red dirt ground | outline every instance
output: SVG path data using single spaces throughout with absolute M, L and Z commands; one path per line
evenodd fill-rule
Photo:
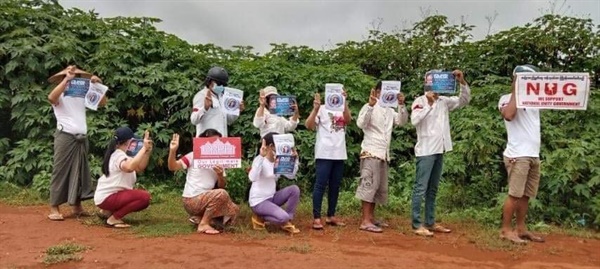
M 62 222 L 52 222 L 46 219 L 47 208 L 38 206 L 32 207 L 14 207 L 0 204 L 0 268 L 245 268 L 375 268 L 600 268 L 600 240 L 575 238 L 561 235 L 549 235 L 545 244 L 531 244 L 518 250 L 490 251 L 479 248 L 458 232 L 429 239 L 403 234 L 391 228 L 382 234 L 370 234 L 358 231 L 353 225 L 340 229 L 330 228 L 323 232 L 311 231 L 307 225 L 301 225 L 302 234 L 293 238 L 280 233 L 263 239 L 242 238 L 244 235 L 226 234 L 211 236 L 194 234 L 162 238 L 141 238 L 103 227 L 82 225 L 77 219 L 67 219 Z M 83 252 L 81 261 L 45 266 L 42 261 L 46 248 L 62 243 L 68 240 L 92 248 Z M 301 254 L 303 247 L 309 246 L 309 253 Z M 296 247 L 302 250 L 289 250 Z

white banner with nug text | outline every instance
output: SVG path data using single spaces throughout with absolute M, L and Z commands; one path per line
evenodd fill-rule
M 522 73 L 517 74 L 516 87 L 516 100 L 518 108 L 532 108 L 562 110 L 586 110 L 590 91 L 590 79 L 588 73 Z

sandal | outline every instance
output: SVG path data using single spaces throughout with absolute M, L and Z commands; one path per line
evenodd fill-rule
M 451 231 L 450 229 L 446 228 L 441 225 L 437 224 L 434 224 L 433 226 L 425 228 L 427 229 L 431 232 L 446 233 L 450 233 Z
M 213 228 L 206 228 L 208 229 L 204 229 L 198 230 L 198 233 L 209 235 L 216 235 L 221 233 L 221 232 Z
M 313 229 L 318 230 L 323 230 L 323 224 L 321 224 L 321 220 L 318 220 L 318 223 L 317 220 L 316 220 L 314 221 L 313 222 Z
M 123 222 L 119 222 L 115 223 L 112 224 L 107 221 L 105 222 L 108 227 L 113 228 L 128 228 L 132 226 Z
M 363 226 L 361 225 L 359 228 L 359 230 L 368 232 L 377 233 L 382 233 L 383 231 L 383 229 L 375 225 L 371 225 Z
M 291 234 L 295 234 L 300 233 L 300 230 L 295 227 L 291 222 L 289 222 L 282 226 L 281 227 L 282 229 L 290 233 Z
M 541 243 L 545 242 L 545 239 L 539 236 L 537 236 L 532 233 L 527 231 L 527 232 L 520 234 L 519 237 L 521 239 L 530 241 L 535 242 Z
M 254 214 L 253 214 L 251 219 L 253 228 L 255 230 L 264 230 L 265 228 L 265 224 L 263 220 L 258 215 Z
M 390 225 L 386 223 L 381 220 L 376 220 L 378 221 L 374 221 L 373 224 L 379 227 L 384 228 L 388 228 L 389 226 Z
M 64 219 L 63 215 L 59 213 L 52 213 L 47 216 L 49 220 L 56 221 L 63 221 Z
M 198 218 L 196 216 L 192 216 L 188 218 L 188 220 L 191 224 L 196 225 L 200 224 L 199 223 Z
M 414 232 L 416 235 L 428 237 L 432 237 L 434 234 L 434 233 L 422 226 L 417 229 L 414 230 Z

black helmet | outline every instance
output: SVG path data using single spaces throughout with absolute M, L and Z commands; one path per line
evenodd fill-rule
M 216 66 L 210 69 L 207 74 L 207 79 L 210 79 L 215 81 L 220 85 L 227 86 L 227 85 L 229 78 L 227 71 L 224 68 Z

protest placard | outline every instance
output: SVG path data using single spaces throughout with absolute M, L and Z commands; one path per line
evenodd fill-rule
M 197 137 L 193 139 L 193 168 L 213 168 L 216 166 L 220 166 L 225 169 L 228 168 L 241 168 L 241 137 L 210 137 L 206 138 L 202 137 Z
M 295 112 L 292 106 L 296 101 L 295 96 L 272 96 L 270 101 L 271 101 L 269 105 L 269 112 L 276 115 L 281 116 L 289 116 L 294 114 Z
M 85 98 L 86 95 L 90 87 L 90 79 L 84 78 L 72 78 L 68 83 L 68 85 L 63 94 L 64 94 L 65 97 L 84 98 Z
M 276 158 L 274 166 L 274 174 L 289 174 L 293 173 L 296 161 L 296 156 L 293 156 L 293 149 L 295 145 L 294 138 L 292 134 L 282 134 L 278 135 L 273 135 L 273 141 L 275 146 L 276 152 Z
M 221 102 L 221 108 L 226 114 L 231 115 L 239 116 L 240 112 L 240 105 L 243 99 L 243 91 L 233 88 L 225 87 L 222 98 L 220 98 Z
M 400 92 L 401 88 L 401 81 L 382 81 L 380 96 L 378 102 L 381 107 L 391 107 L 396 108 L 398 105 L 398 101 L 397 97 Z
M 326 109 L 332 111 L 344 111 L 344 107 L 345 99 L 343 95 L 343 85 L 336 83 L 327 83 L 325 91 L 325 101 Z
M 108 90 L 108 87 L 102 84 L 98 83 L 89 83 L 89 88 L 86 94 L 85 95 L 85 106 L 90 109 L 95 110 L 97 110 L 99 104 L 102 99 Z
M 432 91 L 439 94 L 456 94 L 456 80 L 454 75 L 452 72 L 435 71 L 427 73 L 425 86 Z
M 137 138 L 133 138 L 133 139 L 128 146 L 126 153 L 127 155 L 132 157 L 136 155 L 140 151 L 143 146 L 143 139 Z
M 588 73 L 518 73 L 515 84 L 517 108 L 524 108 L 553 109 L 558 110 L 586 110 L 590 91 L 590 78 Z

